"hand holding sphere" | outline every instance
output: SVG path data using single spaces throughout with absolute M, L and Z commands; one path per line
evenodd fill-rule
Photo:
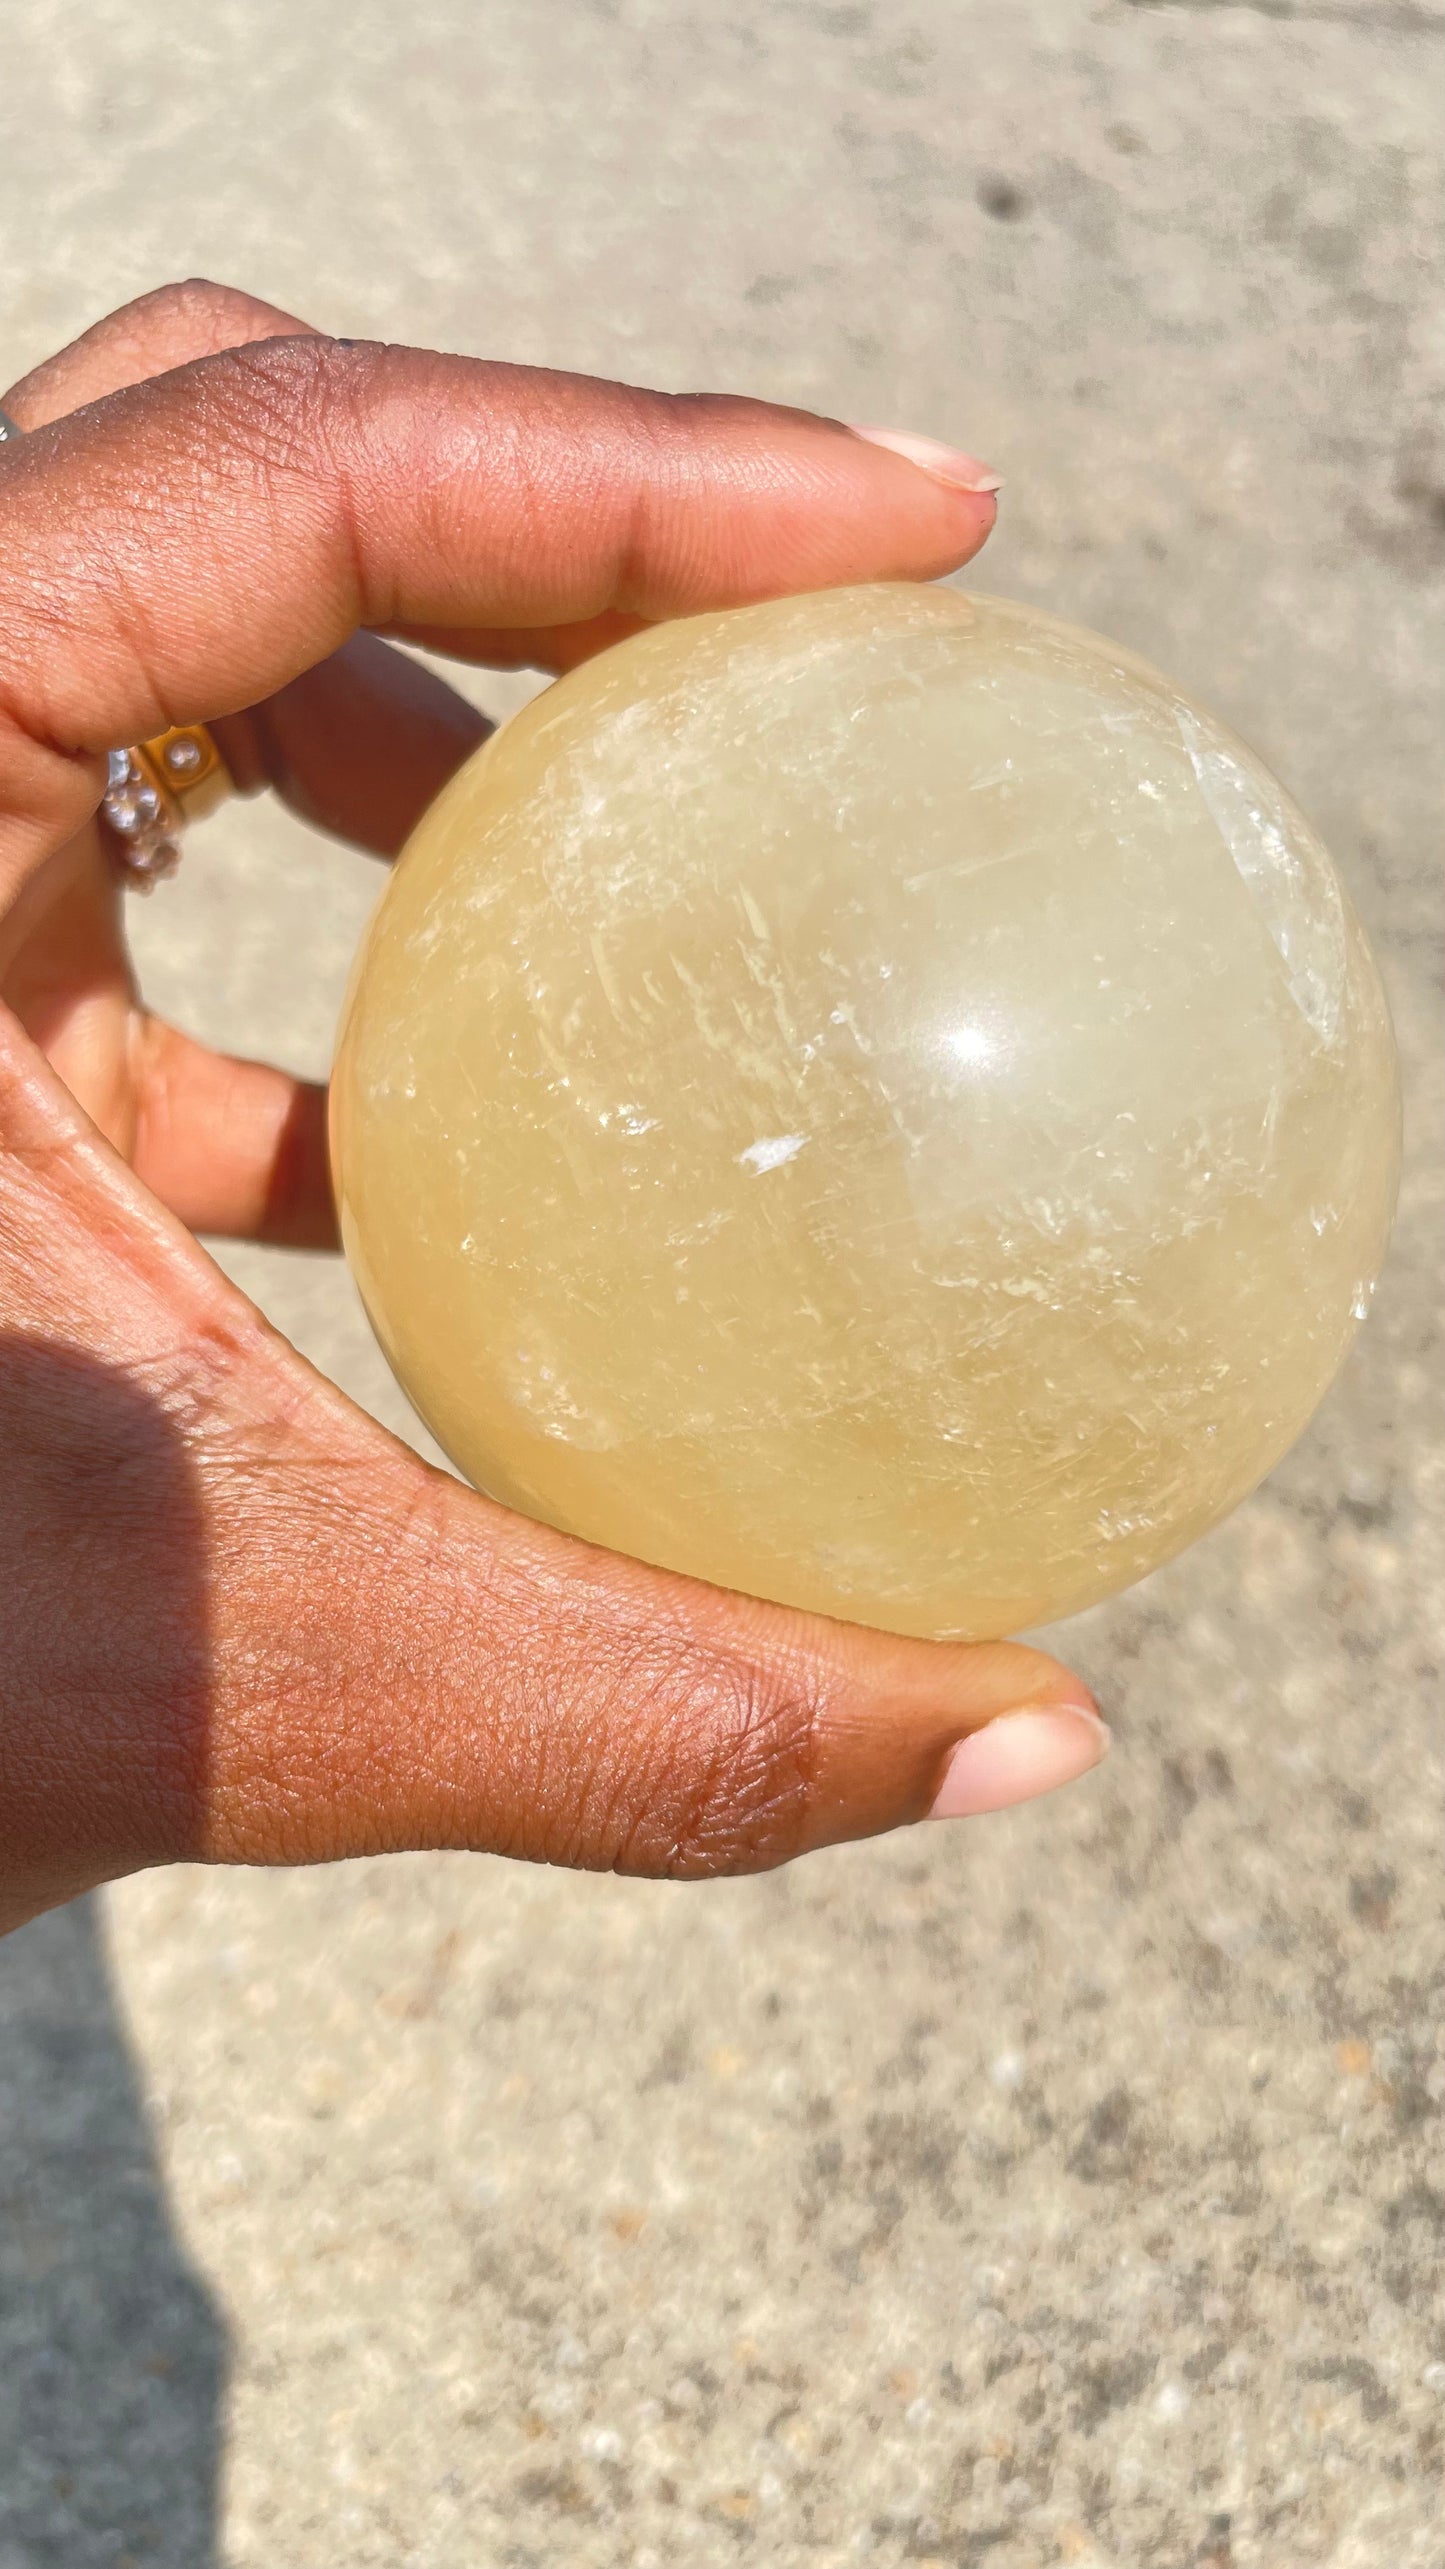
M 1085 1685 L 1037 1649 L 913 1643 L 749 1600 L 576 1542 L 434 1473 L 312 1371 L 218 1270 L 193 1231 L 322 1247 L 335 1240 L 321 1091 L 274 1063 L 231 1058 L 146 1008 L 124 939 L 124 899 L 94 819 L 112 750 L 205 723 L 239 785 L 271 784 L 304 819 L 388 857 L 485 729 L 475 710 L 369 626 L 497 666 L 572 668 L 638 625 L 847 581 L 936 578 L 978 550 L 994 514 L 970 467 L 927 470 L 832 423 L 733 399 L 685 399 L 408 349 L 334 343 L 246 296 L 190 284 L 116 313 L 0 399 L 25 433 L 0 449 L 0 606 L 11 644 L 0 724 L 0 1546 L 13 1574 L 0 1583 L 0 1928 L 116 1874 L 176 1860 L 289 1864 L 396 1847 L 451 1846 L 673 1875 L 747 1870 L 925 1816 L 997 1808 L 1081 1774 L 1106 1744 Z

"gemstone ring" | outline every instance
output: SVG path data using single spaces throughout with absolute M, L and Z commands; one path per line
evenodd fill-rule
M 132 748 L 109 752 L 106 788 L 99 811 L 109 833 L 117 868 L 132 887 L 146 891 L 175 871 L 180 859 L 179 835 L 187 823 L 208 813 L 233 790 L 233 779 L 207 726 L 196 723 L 172 728 Z M 20 439 L 23 432 L 9 415 L 0 409 L 0 445 Z
M 180 860 L 179 836 L 186 823 L 209 812 L 233 790 L 233 781 L 213 737 L 203 724 L 174 727 L 135 747 L 109 752 L 107 782 L 100 813 L 111 835 L 116 863 L 131 887 L 146 891 L 175 872 Z

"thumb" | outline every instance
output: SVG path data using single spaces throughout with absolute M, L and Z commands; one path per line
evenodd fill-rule
M 304 1413 L 292 1404 L 284 1450 L 248 1480 L 234 1421 L 216 1443 L 216 1514 L 235 1531 L 213 1596 L 232 1635 L 222 1658 L 235 1675 L 214 1711 L 203 1854 L 282 1863 L 418 1845 L 485 1849 L 574 1866 L 680 1878 L 760 1871 L 814 1848 L 920 1820 L 998 1810 L 1076 1778 L 1103 1756 L 1109 1737 L 1084 1686 L 1054 1661 L 1021 1644 L 943 1645 L 884 1636 L 737 1596 L 597 1550 L 511 1514 L 425 1467 L 321 1388 Z
M 107 1876 L 174 1859 L 293 1863 L 406 1847 L 473 1848 L 589 1867 L 689 1877 L 759 1870 L 814 1847 L 923 1818 L 995 1809 L 1080 1774 L 1107 1744 L 1087 1689 L 1056 1662 L 1020 1644 L 949 1646 L 884 1636 L 726 1593 L 595 1549 L 503 1510 L 419 1462 L 306 1366 L 97 1137 L 38 1055 L 0 1011 L 0 1539 L 24 1574 L 0 1588 L 7 1721 L 0 1730 L 0 1866 L 10 1923 Z

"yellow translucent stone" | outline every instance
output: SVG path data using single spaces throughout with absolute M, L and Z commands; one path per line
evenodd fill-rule
M 504 1502 L 597 1542 L 743 1590 L 912 1634 L 995 1635 L 1076 1610 L 1134 1580 L 1212 1526 L 1281 1457 L 1320 1401 L 1370 1300 L 1396 1190 L 1398 1099 L 1391 1026 L 1367 943 L 1324 848 L 1276 782 L 1221 724 L 1116 645 L 1027 609 L 949 590 L 898 585 L 832 592 L 678 622 L 630 640 L 551 687 L 466 765 L 418 827 L 379 905 L 351 984 L 335 1071 L 332 1134 L 345 1246 L 382 1346 L 419 1412 L 464 1473 Z

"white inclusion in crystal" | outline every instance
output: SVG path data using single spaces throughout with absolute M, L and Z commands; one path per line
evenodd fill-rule
M 739 1163 L 752 1169 L 754 1173 L 760 1174 L 782 1165 L 794 1158 L 805 1146 L 807 1137 L 799 1134 L 787 1134 L 759 1139 L 738 1155 Z
M 1251 772 L 1184 707 L 1175 716 L 1203 800 L 1241 878 L 1258 905 L 1265 928 L 1284 964 L 1290 996 L 1323 1044 L 1332 1045 L 1338 1032 L 1345 971 L 1344 917 L 1339 889 L 1327 863 L 1310 863 L 1298 844 L 1298 833 L 1270 780 Z

